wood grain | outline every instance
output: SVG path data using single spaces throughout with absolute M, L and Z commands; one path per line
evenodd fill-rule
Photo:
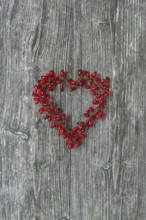
M 58 0 L 27 0 L 23 1 L 13 0 L 2 0 L 0 4 L 1 17 L 0 24 L 1 81 L 0 92 L 1 96 L 0 103 L 0 134 L 1 138 L 0 159 L 0 220 L 146 220 L 146 167 L 145 152 L 146 141 L 145 137 L 146 119 L 144 97 L 145 99 L 146 39 L 146 2 L 142 0 Z M 82 146 L 72 151 L 67 150 L 63 140 L 57 136 L 57 131 L 49 129 L 48 124 L 42 120 L 37 112 L 31 97 L 33 84 L 38 77 L 50 69 L 54 69 L 56 73 L 63 67 L 71 77 L 75 78 L 78 68 L 100 72 L 103 78 L 107 75 L 111 78 L 110 89 L 110 96 L 106 104 L 105 116 L 88 133 L 88 137 Z M 83 90 L 77 90 L 73 95 L 67 91 L 62 95 L 58 95 L 58 89 L 54 94 L 57 101 L 70 117 L 68 124 L 70 127 L 81 118 L 86 106 L 90 104 L 90 96 Z

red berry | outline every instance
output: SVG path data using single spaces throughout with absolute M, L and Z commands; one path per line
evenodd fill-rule
M 101 98 L 100 101 L 101 102 L 103 103 L 104 102 L 104 98 Z
M 75 127 L 71 129 L 73 130 L 71 131 L 76 132 L 78 129 L 78 127 Z
M 65 133 L 63 134 L 64 138 L 65 139 L 66 139 L 68 135 Z
M 42 106 L 46 106 L 48 104 L 46 102 L 42 101 Z
M 96 77 L 97 76 L 97 72 L 95 72 L 91 75 L 94 77 Z
M 82 86 L 84 85 L 84 81 L 82 80 L 81 80 L 77 83 Z
M 95 96 L 96 94 L 96 92 L 95 91 L 91 91 L 91 94 Z
M 57 112 L 56 117 L 58 120 L 60 117 L 60 116 Z
M 95 97 L 98 98 L 102 97 L 101 96 L 101 94 L 99 94 Z
M 77 145 L 81 145 L 82 143 L 78 140 L 80 139 L 76 139 L 76 143 Z
M 105 83 L 106 81 L 108 84 L 109 80 L 109 77 L 106 77 L 105 79 Z
M 74 146 L 71 142 L 68 146 L 68 149 L 73 149 L 74 147 Z
M 70 79 L 69 82 L 72 86 L 73 85 L 76 83 L 74 80 Z
M 99 115 L 100 118 L 103 114 L 103 111 L 101 111 L 103 110 L 99 111 L 98 115 Z
M 78 123 L 77 121 L 77 124 L 82 126 L 83 124 L 84 126 L 84 122 L 83 121 L 79 121 Z
M 94 112 L 94 108 L 92 107 L 89 108 L 90 112 Z
M 74 86 L 72 86 L 71 89 L 73 91 L 77 88 Z
M 66 117 L 66 115 L 64 114 L 62 114 L 62 119 L 65 119 Z
M 50 108 L 46 108 L 46 110 L 49 114 L 51 111 L 51 109 Z
M 79 129 L 80 133 L 83 133 L 85 130 L 82 128 Z
M 43 108 L 40 108 L 39 111 L 40 114 L 43 114 L 44 110 Z
M 87 136 L 84 134 L 79 134 L 80 139 L 81 138 L 85 138 Z
M 66 145 L 68 145 L 69 144 L 69 140 L 68 139 L 65 141 Z
M 54 75 L 54 70 L 50 70 L 49 75 L 52 76 Z
M 91 84 L 93 83 L 93 79 L 91 77 L 89 80 L 90 85 Z
M 49 104 L 50 108 L 51 107 L 55 104 L 54 103 L 52 100 Z
M 98 104 L 100 102 L 98 100 L 94 99 L 92 103 L 94 104 Z
M 104 108 L 104 104 L 102 103 L 100 103 L 100 108 Z
M 84 88 L 89 89 L 92 87 L 89 85 L 88 85 Z
M 99 115 L 97 113 L 96 115 L 96 119 L 98 120 L 99 119 Z
M 62 128 L 62 127 L 59 123 L 58 128 L 60 131 Z
M 103 90 L 106 92 L 104 93 L 109 93 L 109 90 L 107 89 Z
M 45 100 L 49 100 L 50 98 L 50 97 L 47 93 L 45 96 Z
M 82 70 L 78 70 L 78 76 L 82 75 Z
M 40 89 L 40 91 L 39 91 L 41 95 L 44 95 L 44 90 Z
M 91 127 L 92 125 L 92 120 L 89 120 L 86 125 L 87 127 Z
M 85 75 L 87 78 L 90 78 L 90 73 L 88 72 L 86 72 Z
M 38 104 L 39 103 L 39 99 L 38 98 L 34 98 L 35 104 Z
M 96 90 L 98 87 L 99 86 L 94 86 L 93 85 L 92 90 Z
M 60 136 L 64 134 L 64 130 L 60 130 L 58 134 Z
M 64 88 L 63 86 L 60 86 L 60 90 L 61 92 L 65 89 Z
M 50 115 L 48 118 L 48 122 L 51 122 L 52 118 Z
M 63 77 L 64 77 L 64 70 L 61 70 L 60 72 L 60 76 Z
M 55 122 L 54 124 L 53 122 L 51 125 L 51 128 L 55 128 L 56 126 Z
M 88 113 L 84 113 L 83 116 L 85 117 L 89 117 L 89 114 Z
M 47 89 L 49 90 L 47 91 L 51 91 L 52 89 L 52 88 L 51 84 L 49 84 Z
M 68 136 L 69 139 L 74 138 L 74 135 L 70 134 Z

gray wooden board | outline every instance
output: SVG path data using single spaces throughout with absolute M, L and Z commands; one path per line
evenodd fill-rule
M 40 0 L 1 0 L 0 7 L 1 16 L 0 25 L 1 78 L 0 95 L 0 134 L 1 138 L 0 159 L 0 220 L 138 220 L 146 220 L 146 171 L 145 150 L 146 144 L 145 133 L 146 123 L 144 119 L 144 98 L 146 94 L 144 89 L 146 62 L 146 0 Z M 95 124 L 88 133 L 88 137 L 81 146 L 71 151 L 66 148 L 63 139 L 58 137 L 56 130 L 50 130 L 48 123 L 41 119 L 31 97 L 33 84 L 38 77 L 52 68 L 57 72 L 63 68 L 68 72 L 69 77 L 75 77 L 78 69 L 82 68 L 92 72 L 96 70 L 101 73 L 102 78 L 108 75 L 111 79 L 110 86 L 110 96 L 106 103 L 105 116 Z M 56 100 L 72 118 L 67 122 L 70 126 L 82 118 L 83 113 L 91 101 L 89 94 L 84 89 L 79 89 L 73 94 L 66 90 L 63 94 L 58 95 L 58 89 L 54 93 Z

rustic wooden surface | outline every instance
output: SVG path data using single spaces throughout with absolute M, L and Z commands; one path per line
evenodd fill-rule
M 144 121 L 144 72 L 146 68 L 146 2 L 142 0 L 46 0 L 39 1 L 35 0 L 1 0 L 0 7 L 1 14 L 0 27 L 1 70 L 0 129 L 1 142 L 0 155 L 0 196 L 0 220 L 146 220 L 146 166 L 145 155 L 146 140 L 143 135 L 146 125 Z M 31 97 L 32 87 L 36 78 L 50 69 L 57 71 L 63 68 L 69 72 L 69 76 L 75 77 L 77 70 L 81 68 L 92 71 L 98 70 L 104 78 L 107 74 L 111 79 L 111 93 L 106 105 L 105 116 L 88 133 L 88 137 L 82 146 L 72 151 L 66 149 L 62 138 L 58 138 L 56 130 L 49 129 L 49 125 L 40 118 Z M 67 91 L 61 96 L 55 91 L 55 98 L 70 116 L 69 126 L 79 120 L 86 107 L 90 102 L 90 97 L 86 91 L 78 89 L 73 95 Z

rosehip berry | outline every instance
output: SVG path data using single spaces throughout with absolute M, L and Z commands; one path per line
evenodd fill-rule
M 64 119 L 66 118 L 66 115 L 64 114 L 63 113 L 61 118 Z
M 44 95 L 44 90 L 40 89 L 40 91 L 39 89 L 40 95 Z
M 46 110 L 49 114 L 51 111 L 51 109 L 50 108 L 46 108 Z
M 62 127 L 59 123 L 58 128 L 60 131 L 62 128 Z
M 65 133 L 63 134 L 64 138 L 65 139 L 66 139 L 68 135 Z
M 79 134 L 80 139 L 81 138 L 85 138 L 87 136 L 84 134 Z
M 63 77 L 64 77 L 64 72 L 63 68 L 60 72 L 60 76 Z
M 86 125 L 87 127 L 91 127 L 92 125 L 92 120 L 89 120 Z
M 100 108 L 104 108 L 104 104 L 102 103 L 100 103 Z
M 51 84 L 49 84 L 47 89 L 49 90 L 47 91 L 51 91 L 52 89 L 52 88 Z
M 51 122 L 52 121 L 52 117 L 50 115 L 47 120 L 49 121 L 47 122 Z
M 52 100 L 49 104 L 50 108 L 51 107 L 55 104 L 54 103 Z
M 91 75 L 94 77 L 96 77 L 97 76 L 97 72 L 95 72 Z
M 95 97 L 98 98 L 102 97 L 101 96 L 101 94 L 99 94 Z
M 65 141 L 66 145 L 68 145 L 69 144 L 69 140 L 68 139 Z
M 99 111 L 98 115 L 99 115 L 100 118 L 103 114 L 103 111 L 101 111 L 103 110 Z
M 43 114 L 44 110 L 43 108 L 40 108 L 39 111 L 40 114 Z
M 89 83 L 92 84 L 93 83 L 93 79 L 89 79 Z
M 77 124 L 82 126 L 83 124 L 84 126 L 84 122 L 83 121 L 79 121 L 78 123 L 77 121 Z
M 77 145 L 81 145 L 82 143 L 78 140 L 80 139 L 76 139 L 76 143 Z
M 49 75 L 52 76 L 54 75 L 54 70 L 50 70 Z
M 42 101 L 42 106 L 47 106 L 47 103 L 44 101 Z
M 74 80 L 70 79 L 69 82 L 72 86 L 73 85 L 76 83 Z
M 78 70 L 78 76 L 82 75 L 82 70 Z
M 88 72 L 86 72 L 85 75 L 87 78 L 90 78 L 90 73 Z
M 38 104 L 39 103 L 39 99 L 38 98 L 34 98 L 35 104 Z
M 50 98 L 50 97 L 47 93 L 45 96 L 45 100 L 49 100 Z
M 109 77 L 106 77 L 105 79 L 105 83 L 106 81 L 108 84 L 109 80 Z
M 91 94 L 94 96 L 96 96 L 97 93 L 95 91 L 91 91 Z
M 77 83 L 82 86 L 84 85 L 84 81 L 82 80 L 81 80 Z
M 53 122 L 51 125 L 51 128 L 55 128 L 56 126 L 55 122 L 54 124 Z
M 89 117 L 89 114 L 88 113 L 84 113 L 83 116 L 85 117 Z
M 65 89 L 64 88 L 63 86 L 60 86 L 60 90 L 61 92 Z
M 94 112 L 95 109 L 92 107 L 89 108 L 90 112 Z
M 73 91 L 77 88 L 74 86 L 72 86 L 71 89 Z
M 56 113 L 60 113 L 61 110 L 58 108 L 56 111 Z
M 106 93 L 102 95 L 105 97 L 109 95 L 109 94 L 110 93 Z
M 98 100 L 94 99 L 92 103 L 94 104 L 98 104 L 100 102 Z
M 68 146 L 68 149 L 73 149 L 74 147 L 74 146 L 71 142 Z
M 96 90 L 98 87 L 99 86 L 94 86 L 93 85 L 92 90 Z

